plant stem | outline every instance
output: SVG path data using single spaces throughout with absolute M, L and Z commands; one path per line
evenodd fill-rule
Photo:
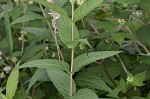
M 72 86 L 73 76 L 72 78 L 73 74 L 74 60 L 74 48 L 72 48 L 71 51 L 71 63 L 70 76 L 70 95 L 71 97 L 73 92 L 71 91 L 73 90 Z M 72 0 L 72 41 L 74 41 L 74 0 Z
M 21 87 L 22 93 L 24 97 L 24 99 L 26 99 L 26 95 L 25 92 L 21 78 L 19 78 L 19 80 Z

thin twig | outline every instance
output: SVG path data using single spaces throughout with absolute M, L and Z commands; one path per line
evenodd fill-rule
M 90 23 L 90 25 L 95 32 L 95 33 L 99 34 L 99 32 L 92 23 L 91 25 Z
M 128 71 L 124 63 L 120 57 L 119 55 L 116 55 L 118 58 L 120 62 L 125 73 L 128 74 Z
M 114 86 L 118 86 L 117 85 L 112 78 L 108 71 L 103 62 L 104 60 L 99 61 L 101 62 L 96 62 L 97 64 L 102 65 L 105 72 L 107 76 L 114 85 Z
M 32 92 L 31 99 L 34 99 L 35 91 L 35 84 L 32 88 Z

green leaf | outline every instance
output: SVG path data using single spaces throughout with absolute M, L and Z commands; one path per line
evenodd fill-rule
M 5 24 L 7 36 L 7 39 L 9 47 L 9 53 L 12 58 L 13 46 L 13 41 L 11 28 L 9 24 L 10 24 L 9 17 L 7 9 L 4 13 Z
M 30 82 L 28 86 L 28 88 L 26 92 L 27 94 L 28 92 L 32 86 L 44 76 L 47 74 L 46 70 L 44 69 L 37 69 L 34 74 L 30 80 Z
M 67 98 L 70 99 L 99 99 L 97 95 L 91 90 L 86 88 L 78 90 L 76 94 L 71 97 Z
M 11 23 L 10 25 L 14 25 L 15 24 L 29 21 L 37 19 L 43 19 L 43 17 L 41 15 L 33 13 L 28 13 L 30 14 L 25 15 L 21 17 L 20 17 Z
M 83 43 L 87 45 L 91 48 L 92 48 L 90 44 L 87 39 L 88 38 L 83 38 L 85 39 L 79 39 L 74 41 L 76 42 Z
M 123 42 L 126 36 L 124 33 L 120 33 L 118 34 L 113 34 L 112 37 L 117 43 L 121 46 L 121 45 Z
M 69 64 L 63 61 L 54 59 L 38 59 L 40 60 L 36 60 L 25 63 L 21 65 L 20 64 L 20 68 L 33 67 L 44 69 L 61 69 L 59 70 L 69 71 L 69 66 L 70 68 Z
M 150 56 L 143 55 L 139 57 L 139 61 L 141 61 L 146 64 L 150 65 Z
M 77 56 L 74 60 L 74 67 L 73 72 L 75 72 L 79 71 L 82 67 L 87 65 L 97 60 L 98 60 L 110 57 L 111 56 L 115 55 L 121 52 L 122 51 L 101 51 L 99 52 L 92 52 L 87 54 L 87 53 Z
M 61 7 L 69 0 L 54 0 L 54 4 L 55 4 Z
M 149 10 L 150 8 L 149 4 L 150 6 L 150 1 L 148 0 L 141 0 L 138 4 L 141 8 L 145 10 Z
M 80 40 L 81 39 L 88 37 L 90 35 L 90 31 L 88 30 L 80 30 L 79 33 Z
M 45 47 L 49 45 L 46 44 L 43 44 L 39 45 L 34 45 L 36 46 L 32 45 L 34 46 L 29 46 L 29 47 L 25 52 L 22 58 L 21 62 L 24 61 L 26 61 L 33 57 L 33 56 L 39 52 L 39 51 L 44 50 Z
M 6 90 L 6 98 L 9 99 L 13 99 L 14 96 L 17 89 L 18 82 L 19 74 L 19 62 L 12 71 L 9 76 L 7 81 Z
M 117 97 L 117 96 L 110 87 L 108 87 L 104 81 L 98 76 L 95 74 L 94 74 L 87 72 L 81 72 L 83 73 L 79 73 L 75 79 L 76 84 L 80 86 L 91 86 L 89 87 L 93 88 L 106 91 L 106 92 L 110 92 L 113 96 L 114 97 L 118 98 Z
M 72 29 L 71 24 L 72 24 L 71 20 L 63 16 L 62 16 L 57 20 L 57 24 L 56 24 L 58 31 L 61 41 L 65 44 L 71 42 L 72 42 Z M 75 40 L 79 39 L 79 33 L 77 28 L 75 24 L 74 25 L 74 34 L 75 32 L 74 38 Z
M 4 94 L 0 93 L 0 99 L 7 99 Z
M 52 39 L 53 38 L 50 30 L 45 28 L 29 27 L 24 27 L 23 30 L 31 33 L 38 37 L 39 37 L 43 38 L 41 37 L 46 38 Z
M 80 6 L 75 10 L 74 14 L 74 18 L 75 22 L 81 19 L 83 19 L 81 18 L 85 16 L 96 7 L 97 7 L 105 0 L 89 0 L 87 1 L 86 1 Z
M 150 25 L 145 25 L 141 27 L 136 31 L 136 36 L 138 40 L 144 43 L 150 44 L 150 39 L 149 41 L 150 35 L 149 31 L 150 33 Z
M 46 7 L 47 7 L 52 10 L 62 15 L 63 16 L 68 17 L 66 18 L 70 18 L 68 16 L 68 14 L 65 10 L 58 6 L 52 3 L 48 3 L 47 1 L 41 0 L 32 0 L 34 1 L 45 6 Z
M 117 0 L 117 2 L 128 4 L 133 4 L 139 2 L 141 0 Z
M 58 70 L 47 69 L 47 72 L 49 77 L 53 83 L 54 85 L 60 93 L 64 96 L 69 96 L 70 92 L 70 75 L 62 71 Z M 76 91 L 76 86 L 74 80 L 73 81 L 73 86 L 72 84 L 73 88 L 72 86 L 73 90 L 73 95 Z
M 75 48 L 76 47 L 78 43 L 82 43 L 87 45 L 92 48 L 87 39 L 88 38 L 83 38 L 85 39 L 79 39 L 72 42 L 67 43 L 65 44 L 69 47 L 67 48 Z
M 120 92 L 126 93 L 126 92 L 128 88 L 128 87 L 124 79 L 122 77 L 119 83 L 115 89 L 113 90 L 117 96 L 119 93 Z M 106 96 L 111 96 L 112 98 L 112 93 L 111 93 Z
M 138 96 L 135 96 L 130 99 L 146 99 L 146 98 Z
M 143 72 L 139 73 L 135 75 L 134 74 L 134 79 L 132 83 L 131 81 L 131 84 L 137 86 L 142 86 L 146 84 L 143 84 L 143 82 L 145 79 L 146 75 L 146 71 Z

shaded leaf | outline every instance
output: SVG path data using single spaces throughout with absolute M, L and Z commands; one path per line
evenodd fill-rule
M 49 77 L 53 83 L 54 85 L 60 93 L 64 96 L 69 96 L 70 94 L 70 78 L 69 74 L 66 73 L 62 71 L 58 70 L 47 69 L 47 72 Z M 74 80 L 73 81 L 73 95 L 76 91 L 76 86 Z
M 150 25 L 145 25 L 141 27 L 136 31 L 136 36 L 138 40 L 144 43 L 150 44 L 150 39 L 149 41 L 150 35 L 149 31 L 150 33 Z
M 98 90 L 103 90 L 112 94 L 113 97 L 117 97 L 117 96 L 110 87 L 108 87 L 104 81 L 95 74 L 94 74 L 87 72 L 81 72 L 83 73 L 79 73 L 75 79 L 76 84 L 80 86 L 90 86 L 91 88 L 100 89 Z
M 27 94 L 28 92 L 32 86 L 44 76 L 47 74 L 46 70 L 44 69 L 37 69 L 34 74 L 30 80 L 30 82 L 28 86 L 28 88 L 26 92 Z

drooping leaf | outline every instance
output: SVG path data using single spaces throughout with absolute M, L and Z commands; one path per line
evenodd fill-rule
M 48 76 L 49 76 L 54 85 L 60 93 L 64 96 L 69 96 L 70 94 L 70 78 L 69 74 L 66 73 L 62 71 L 58 70 L 47 69 Z M 72 87 L 73 85 L 72 90 L 73 88 L 72 92 L 73 90 L 73 95 L 76 91 L 76 86 L 74 81 L 73 79 L 73 83 Z
M 8 16 L 8 11 L 7 10 L 4 12 L 5 24 L 7 36 L 7 41 L 9 42 L 7 42 L 9 46 L 8 45 L 9 49 L 9 53 L 12 58 L 13 46 L 13 41 L 11 28 L 9 24 L 10 24 L 9 15 Z
M 101 90 L 103 90 L 112 94 L 112 96 L 117 98 L 117 96 L 110 87 L 108 87 L 104 81 L 95 74 L 93 74 L 89 72 L 82 72 L 80 73 L 79 73 L 75 79 L 76 84 L 80 86 L 89 86 L 89 87 Z
M 15 24 L 29 21 L 37 19 L 43 19 L 43 17 L 41 15 L 33 13 L 28 13 L 30 14 L 25 15 L 21 17 L 20 17 L 14 21 L 9 25 L 11 25 Z
M 68 14 L 65 10 L 58 6 L 52 3 L 48 3 L 47 1 L 43 0 L 32 0 L 34 1 L 45 6 L 46 7 L 47 7 L 52 10 L 62 15 L 63 16 L 67 17 L 68 19 Z
M 87 53 L 77 56 L 74 60 L 74 70 L 73 68 L 74 72 L 75 72 L 79 71 L 82 67 L 87 65 L 97 60 L 107 58 L 111 56 L 115 55 L 121 52 L 122 51 L 101 51 L 99 52 L 92 52 L 87 54 Z
M 89 13 L 91 11 L 96 7 L 100 5 L 104 0 L 89 0 L 87 1 L 86 1 L 80 6 L 75 10 L 74 14 L 74 18 L 75 22 L 79 20 Z
M 71 97 L 68 98 L 70 99 L 99 99 L 97 95 L 91 90 L 86 88 L 78 90 L 76 94 Z
M 150 25 L 145 25 L 141 27 L 136 31 L 136 36 L 138 40 L 144 43 L 149 44 L 150 44 L 150 39 L 149 41 L 150 35 L 149 31 L 150 33 Z
M 47 74 L 46 70 L 44 69 L 37 69 L 34 74 L 30 80 L 30 82 L 28 86 L 28 88 L 26 92 L 27 94 L 28 92 L 33 85 L 44 76 Z
M 69 66 L 70 68 L 69 64 L 63 61 L 54 59 L 38 59 L 40 60 L 36 60 L 25 63 L 21 65 L 20 64 L 20 68 L 33 67 L 44 69 L 61 69 L 59 70 L 69 71 Z
M 71 42 L 72 40 L 72 29 L 71 24 L 72 24 L 71 20 L 70 20 L 67 18 L 63 16 L 62 16 L 57 20 L 57 24 L 56 24 L 58 31 L 61 41 L 65 44 Z M 79 39 L 79 33 L 77 28 L 74 24 L 74 35 L 75 33 L 74 38 L 75 40 Z
M 6 98 L 9 99 L 13 99 L 14 96 L 17 89 L 18 82 L 19 74 L 19 63 L 18 63 L 11 72 L 7 81 L 6 90 Z

